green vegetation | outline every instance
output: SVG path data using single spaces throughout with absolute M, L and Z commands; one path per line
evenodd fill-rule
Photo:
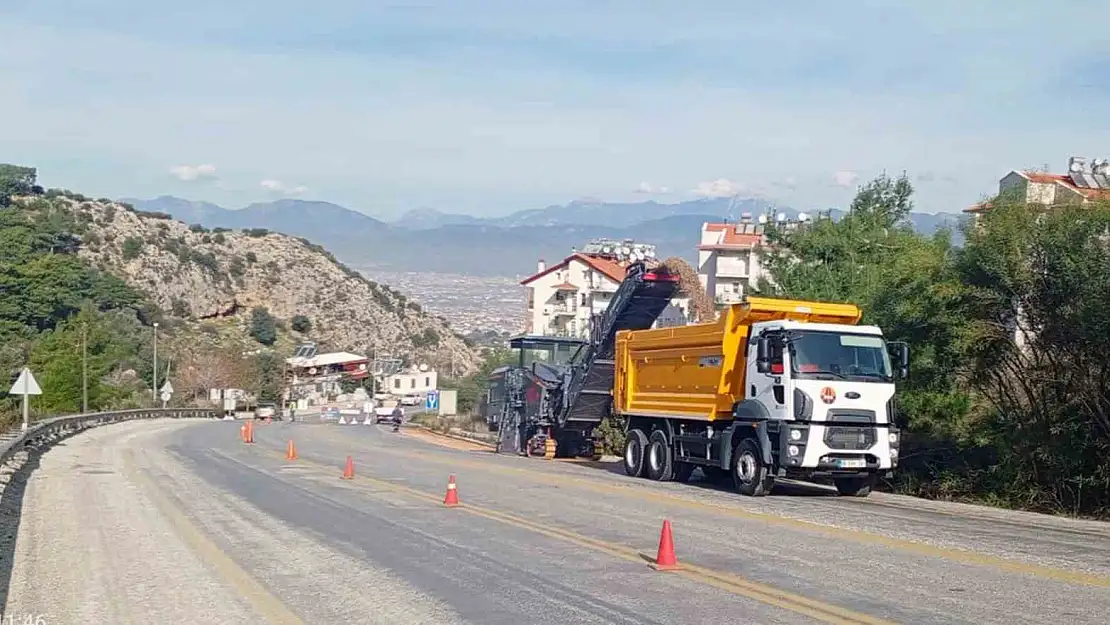
M 966 225 L 964 249 L 953 248 L 948 231 L 927 238 L 914 232 L 907 222 L 914 194 L 908 179 L 882 176 L 862 188 L 846 216 L 839 221 L 819 220 L 794 231 L 772 230 L 768 239 L 781 249 L 766 259 L 773 285 L 764 281 L 759 290 L 774 296 L 858 303 L 864 311 L 863 323 L 881 325 L 889 339 L 911 343 L 911 378 L 900 384 L 897 421 L 905 430 L 900 468 L 893 487 L 903 492 L 934 497 L 977 500 L 1003 506 L 1090 515 L 1110 515 L 1110 345 L 1110 252 L 1106 237 L 1110 230 L 1110 205 L 1092 205 L 1043 211 L 1006 197 L 996 198 L 978 228 Z M 1024 331 L 1025 349 L 1019 348 L 1012 339 L 1015 330 Z
M 277 326 L 274 318 L 265 307 L 258 306 L 252 309 L 249 331 L 250 336 L 263 345 L 271 346 L 277 341 Z
M 518 362 L 514 352 L 502 347 L 495 347 L 486 351 L 481 364 L 475 373 L 456 380 L 447 379 L 441 384 L 444 388 L 457 390 L 457 411 L 459 415 L 471 414 L 477 411 L 482 398 L 485 394 L 488 387 L 488 378 L 493 369 Z
M 0 310 L 0 366 L 11 381 L 22 366 L 29 363 L 45 393 L 32 402 L 36 414 L 74 412 L 81 410 L 82 343 L 87 354 L 89 408 L 117 407 L 141 402 L 151 371 L 151 329 L 145 326 L 158 317 L 137 292 L 119 279 L 96 270 L 76 256 L 81 240 L 74 234 L 84 230 L 79 218 L 64 206 L 43 197 L 0 210 Z M 36 194 L 33 169 L 0 165 L 0 188 L 13 195 Z M 19 398 L 5 395 L 0 401 L 0 419 L 9 424 L 19 412 Z
M 311 331 L 312 325 L 311 321 L 306 315 L 295 315 L 291 320 L 290 325 L 293 330 L 299 333 L 306 333 Z

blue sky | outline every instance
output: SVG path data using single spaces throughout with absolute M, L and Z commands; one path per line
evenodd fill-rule
M 856 184 L 883 171 L 908 171 L 917 181 L 919 210 L 958 211 L 996 188 L 998 178 L 1012 168 L 1043 166 L 1061 171 L 1069 155 L 1110 156 L 1110 41 L 1091 3 L 1048 10 L 1042 2 L 948 1 L 741 2 L 453 0 L 400 9 L 367 0 L 193 0 L 187 4 L 128 0 L 6 0 L 0 4 L 0 160 L 39 166 L 43 183 L 111 197 L 171 194 L 234 206 L 281 196 L 333 201 L 387 219 L 417 206 L 489 216 L 578 199 L 678 201 L 706 195 L 761 194 L 804 211 L 849 202 Z

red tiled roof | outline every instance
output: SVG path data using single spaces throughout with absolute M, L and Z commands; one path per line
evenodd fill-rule
M 521 281 L 520 285 L 526 285 L 556 270 L 567 267 L 572 260 L 579 260 L 598 272 L 618 283 L 622 282 L 627 273 L 625 266 L 615 261 L 578 252 L 569 256 L 561 262 L 554 265 Z
M 1110 198 L 1110 190 L 1104 189 L 1098 189 L 1082 188 L 1077 186 L 1071 181 L 1070 177 L 1065 175 L 1040 172 L 1019 171 L 1018 173 L 1030 181 L 1035 183 L 1048 184 L 1059 183 L 1089 199 L 1093 199 L 1099 197 L 1106 198 Z
M 743 233 L 737 231 L 737 224 L 719 223 L 706 223 L 703 228 L 703 231 L 712 232 L 722 232 L 724 233 L 721 239 L 716 245 L 740 246 L 748 246 L 759 245 L 763 240 L 762 234 L 754 233 Z
M 568 282 L 563 283 L 559 284 L 554 287 L 555 290 L 560 290 L 577 291 L 578 287 Z

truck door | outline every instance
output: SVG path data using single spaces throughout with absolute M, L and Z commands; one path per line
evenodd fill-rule
M 748 398 L 756 400 L 766 408 L 772 419 L 786 419 L 788 415 L 787 407 L 787 372 L 784 345 L 781 341 L 771 341 L 771 374 L 758 373 L 756 364 L 757 356 L 756 339 L 759 335 L 754 331 L 748 345 L 748 353 L 746 361 L 747 372 L 746 379 L 748 386 L 746 390 Z

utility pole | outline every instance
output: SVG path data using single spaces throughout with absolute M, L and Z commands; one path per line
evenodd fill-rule
M 158 375 L 157 342 L 158 334 L 157 332 L 159 323 L 155 322 L 153 324 L 154 335 L 153 338 L 153 370 L 152 374 L 153 378 L 152 387 L 152 405 L 157 406 L 158 392 Z
M 87 322 L 83 321 L 82 324 L 82 413 L 88 413 L 88 383 L 87 360 Z

